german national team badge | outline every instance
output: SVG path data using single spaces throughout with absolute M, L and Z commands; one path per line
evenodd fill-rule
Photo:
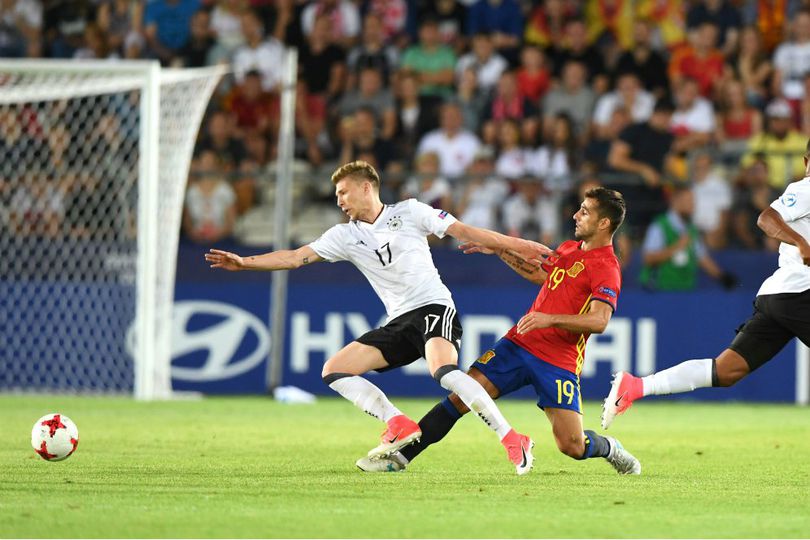
M 569 277 L 574 278 L 582 271 L 585 267 L 583 263 L 577 260 L 570 268 L 568 268 L 566 272 Z
M 390 231 L 396 232 L 402 228 L 403 222 L 399 216 L 395 216 L 388 220 L 387 225 Z

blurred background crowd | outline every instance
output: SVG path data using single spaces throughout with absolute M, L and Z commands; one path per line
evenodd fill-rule
M 329 175 L 338 164 L 355 159 L 370 161 L 383 173 L 383 202 L 412 197 L 451 212 L 466 222 L 553 244 L 573 234 L 572 216 L 587 189 L 601 184 L 621 190 L 628 201 L 628 219 L 618 242 L 623 262 L 639 250 L 648 266 L 699 267 L 728 286 L 734 281 L 710 259 L 711 249 L 775 249 L 756 230 L 756 216 L 794 180 L 803 177 L 802 158 L 810 131 L 810 2 L 803 0 L 137 0 L 0 0 L 0 56 L 90 59 L 158 58 L 164 66 L 193 67 L 229 63 L 234 73 L 218 87 L 200 130 L 187 191 L 183 225 L 184 241 L 207 244 L 229 240 L 262 246 L 272 241 L 272 215 L 284 47 L 297 47 L 299 62 L 296 105 L 294 242 L 308 242 L 343 217 L 335 206 Z

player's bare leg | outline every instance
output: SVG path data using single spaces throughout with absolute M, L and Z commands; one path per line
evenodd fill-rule
M 325 383 L 366 413 L 386 423 L 387 427 L 382 436 L 380 445 L 368 453 L 370 458 L 388 455 L 419 439 L 421 432 L 418 425 L 406 416 L 388 400 L 387 396 L 375 385 L 359 375 L 375 369 L 379 369 L 389 365 L 378 348 L 356 342 L 352 342 L 339 351 L 324 364 L 322 376 Z
M 636 377 L 626 372 L 618 372 L 612 381 L 611 390 L 603 404 L 602 425 L 606 430 L 616 417 L 628 410 L 634 401 L 649 395 L 665 395 L 686 392 L 705 387 L 726 387 L 731 386 L 749 374 L 750 370 L 748 363 L 740 354 L 731 349 L 726 349 L 715 359 L 693 359 L 645 377 Z
M 619 441 L 612 437 L 601 436 L 590 430 L 583 430 L 582 416 L 574 410 L 545 407 L 545 413 L 552 426 L 553 435 L 558 448 L 563 453 L 577 460 L 602 457 L 606 459 L 619 474 L 641 474 L 641 463 L 631 454 L 625 450 Z

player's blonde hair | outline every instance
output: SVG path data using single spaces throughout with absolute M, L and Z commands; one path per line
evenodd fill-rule
M 361 160 L 357 160 L 343 165 L 334 172 L 331 177 L 331 181 L 335 185 L 343 179 L 350 177 L 359 180 L 368 180 L 378 190 L 380 186 L 380 179 L 379 175 L 372 165 L 365 161 Z

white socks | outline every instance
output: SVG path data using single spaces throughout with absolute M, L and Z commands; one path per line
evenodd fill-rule
M 697 388 L 712 387 L 712 358 L 689 360 L 667 369 L 642 378 L 644 396 L 653 395 L 662 395 L 692 391 Z
M 392 404 L 381 390 L 372 383 L 365 379 L 359 376 L 347 376 L 335 380 L 328 384 L 331 388 L 350 401 L 366 413 L 387 423 L 392 417 L 404 414 Z
M 494 431 L 498 434 L 499 439 L 503 439 L 511 430 L 511 427 L 484 388 L 470 376 L 457 369 L 453 369 L 442 376 L 439 382 L 442 387 L 454 393 Z

